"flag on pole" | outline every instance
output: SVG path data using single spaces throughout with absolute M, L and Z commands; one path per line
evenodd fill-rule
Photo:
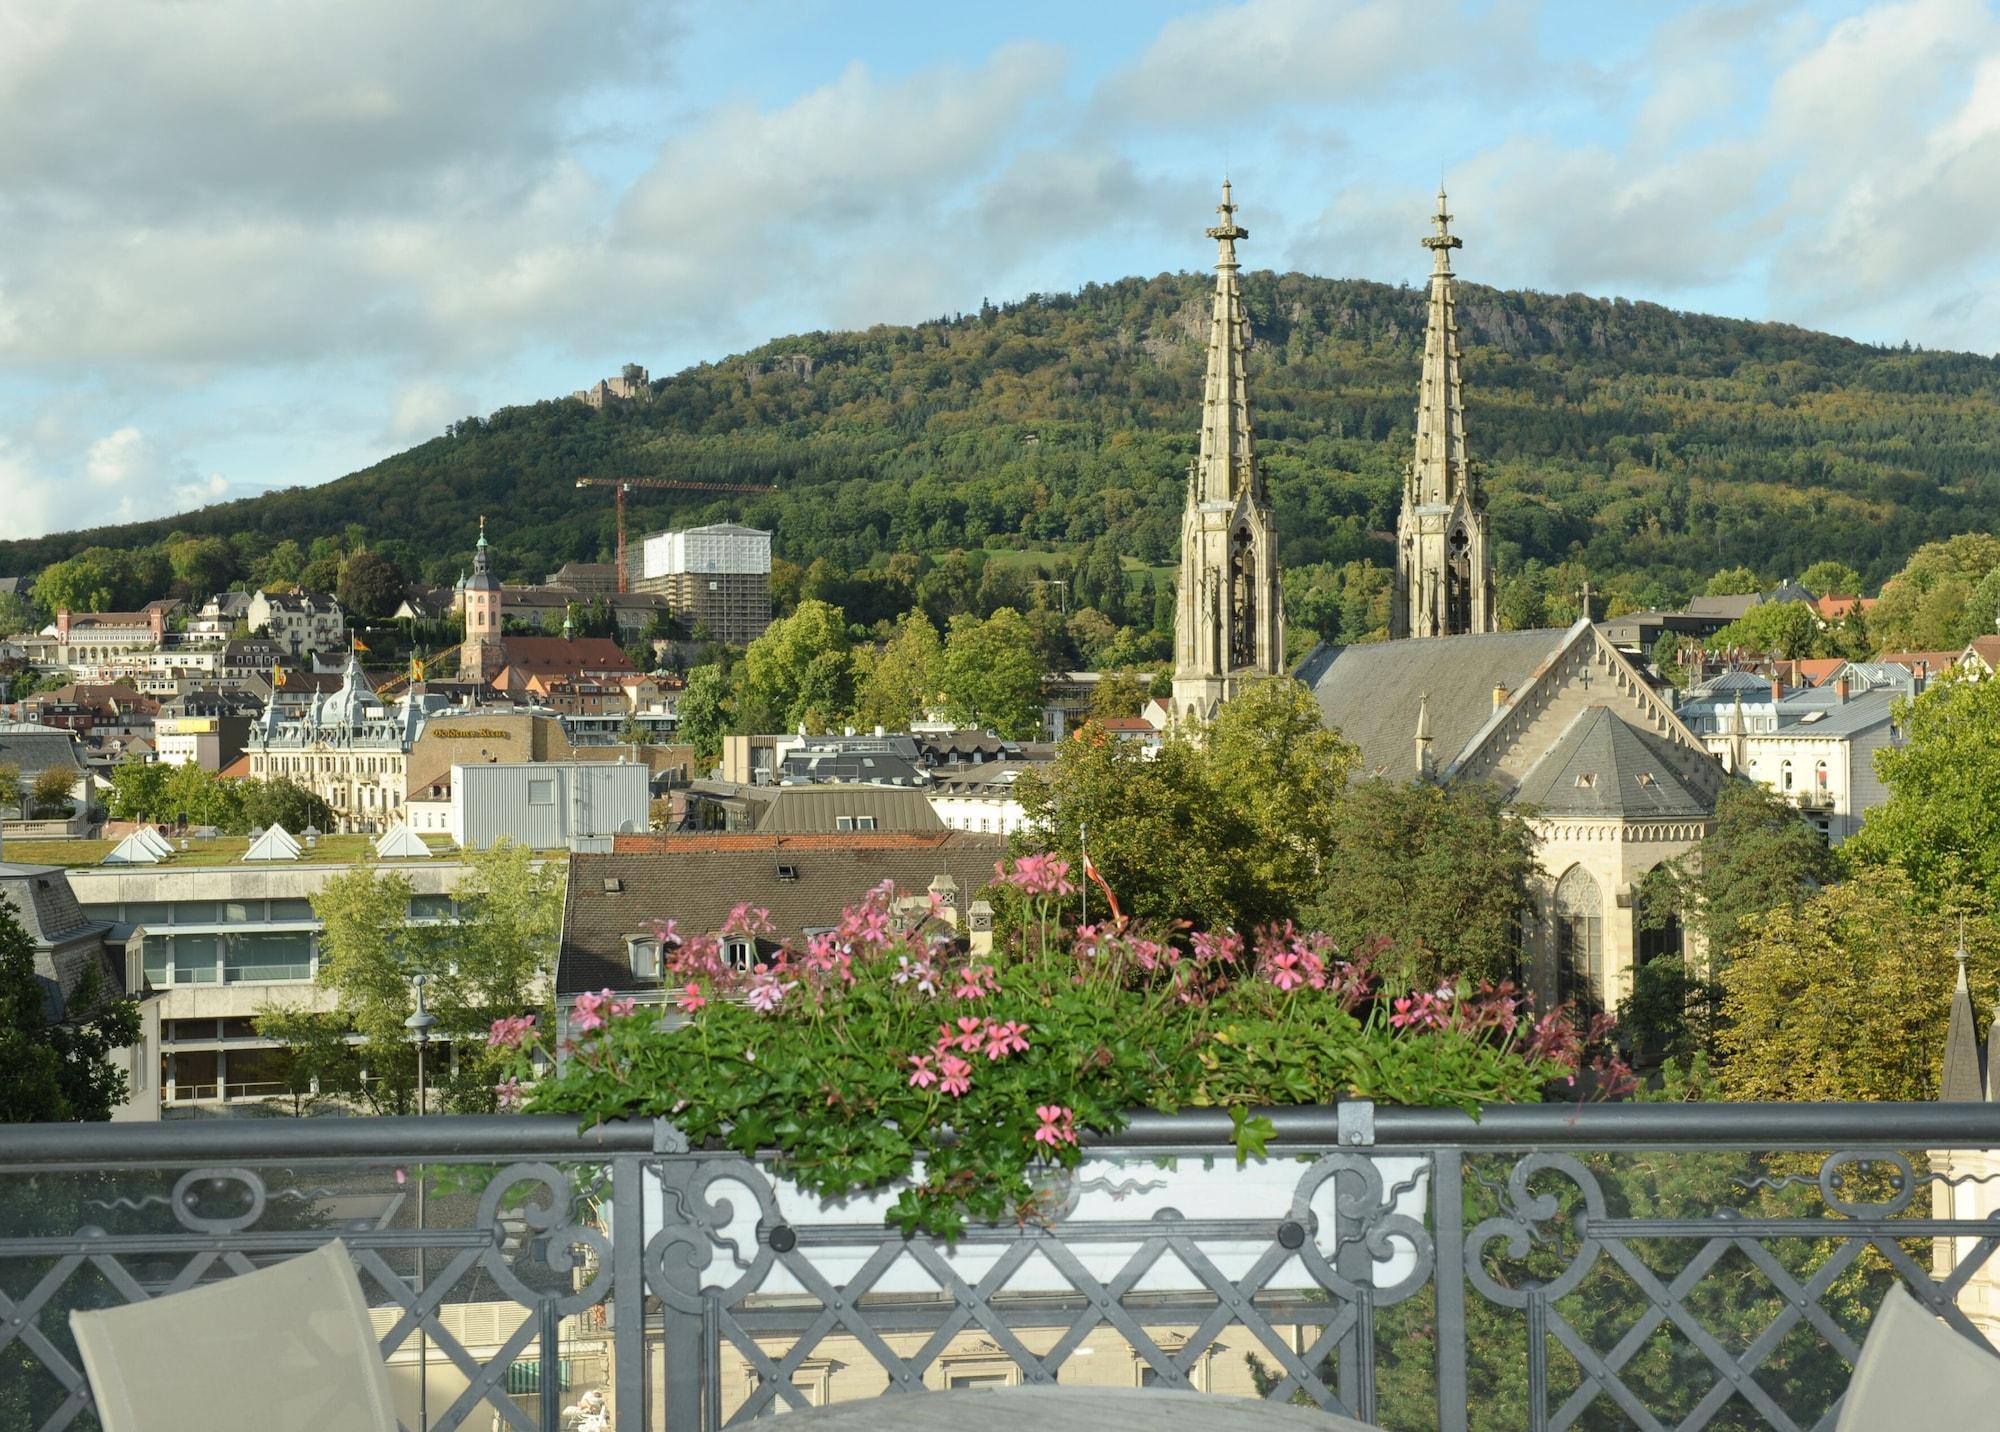
M 282 665 L 274 662 L 271 680 L 274 688 L 285 686 L 286 674 Z
M 352 647 L 355 652 L 367 652 L 371 649 L 357 636 L 352 637 Z
M 1106 896 L 1113 918 L 1114 926 L 1121 929 L 1125 924 L 1126 919 L 1112 890 L 1098 869 L 1086 850 L 1083 855 L 1083 873 L 1087 879 L 1097 884 Z

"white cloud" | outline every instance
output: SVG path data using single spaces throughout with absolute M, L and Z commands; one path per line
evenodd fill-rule
M 384 437 L 384 445 L 394 449 L 405 448 L 440 435 L 447 424 L 481 412 L 476 399 L 464 391 L 434 380 L 424 379 L 406 384 L 395 393 Z
M 91 484 L 100 488 L 121 488 L 135 480 L 151 476 L 155 460 L 151 445 L 137 427 L 125 426 L 90 444 L 85 457 L 84 472 Z

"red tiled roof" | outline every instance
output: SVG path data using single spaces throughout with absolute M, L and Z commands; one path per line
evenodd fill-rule
M 1877 662 L 1902 665 L 1914 672 L 1924 665 L 1932 675 L 1940 674 L 1955 664 L 1963 653 L 1963 648 L 1947 651 L 1931 651 L 1884 653 L 1876 658 Z
M 1834 621 L 1842 619 L 1856 609 L 1865 614 L 1876 606 L 1879 599 L 1854 596 L 1827 595 L 1819 598 L 1813 603 L 1815 611 L 1823 620 Z
M 508 637 L 502 641 L 505 665 L 517 668 L 523 673 L 631 672 L 634 667 L 623 649 L 613 640 L 606 638 Z
M 247 779 L 250 774 L 250 757 L 247 753 L 238 757 L 217 772 L 219 779 Z

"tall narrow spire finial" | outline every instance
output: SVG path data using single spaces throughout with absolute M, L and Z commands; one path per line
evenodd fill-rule
M 1222 199 L 1216 210 L 1221 222 L 1206 231 L 1208 237 L 1218 240 L 1222 247 L 1219 263 L 1234 263 L 1233 242 L 1248 237 L 1248 231 L 1235 223 L 1237 207 L 1233 202 L 1231 183 L 1225 176 L 1222 187 Z

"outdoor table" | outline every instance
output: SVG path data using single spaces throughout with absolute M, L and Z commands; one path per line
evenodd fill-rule
M 1032 1427 L 1035 1432 L 1373 1432 L 1365 1423 L 1312 1408 L 1251 1398 L 1214 1396 L 1194 1392 L 1152 1389 L 1025 1387 L 972 1389 L 891 1395 L 791 1414 L 786 1423 L 831 1432 L 863 1428 L 873 1432 L 938 1432 L 942 1429 L 1015 1426 Z

